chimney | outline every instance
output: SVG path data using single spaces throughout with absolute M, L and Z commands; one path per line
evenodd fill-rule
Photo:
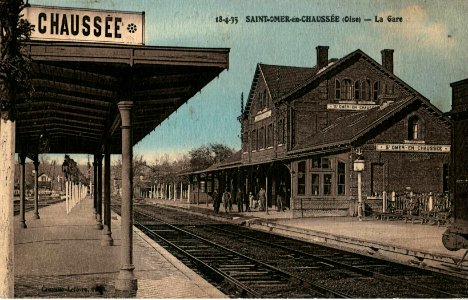
M 329 46 L 318 46 L 316 47 L 317 61 L 317 65 L 318 69 L 321 69 L 327 66 L 328 64 L 328 52 Z
M 468 78 L 466 79 L 451 83 L 450 85 L 452 89 L 452 109 L 451 113 L 463 113 L 468 105 Z
M 381 51 L 382 59 L 382 66 L 388 71 L 392 73 L 393 73 L 393 54 L 394 50 L 392 49 L 384 49 Z

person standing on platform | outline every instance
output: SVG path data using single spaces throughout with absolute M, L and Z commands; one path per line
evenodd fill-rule
M 280 211 L 284 211 L 284 192 L 282 187 L 281 186 L 277 192 L 276 197 L 276 207 L 278 212 Z
M 258 199 L 260 203 L 259 204 L 259 211 L 264 211 L 266 206 L 266 192 L 264 188 L 262 187 L 258 193 Z
M 228 209 L 230 213 L 231 211 L 231 192 L 230 194 L 229 189 L 226 189 L 222 196 L 222 201 L 225 209 L 225 213 L 228 213 Z
M 241 189 L 242 188 L 238 188 L 237 194 L 236 195 L 236 199 L 238 207 L 238 212 L 243 212 L 244 199 L 244 195 Z
M 253 192 L 249 192 L 249 196 L 248 199 L 249 203 L 249 207 L 248 211 L 251 211 L 251 209 L 255 209 L 256 207 L 255 202 L 255 198 L 253 194 L 251 193 Z
M 219 210 L 221 202 L 221 198 L 220 194 L 219 194 L 217 189 L 216 188 L 213 194 L 213 203 L 214 211 L 216 214 L 219 213 Z

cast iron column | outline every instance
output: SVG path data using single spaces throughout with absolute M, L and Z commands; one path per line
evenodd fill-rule
M 94 155 L 93 170 L 93 213 L 95 218 L 97 219 L 97 161 L 96 155 Z
M 20 155 L 19 153 L 20 167 L 20 227 L 23 228 L 27 228 L 27 226 L 25 222 L 25 166 L 26 154 L 22 153 Z
M 101 241 L 101 245 L 106 246 L 112 246 L 113 242 L 111 230 L 111 212 L 110 181 L 110 153 L 105 153 L 104 162 L 104 220 L 104 226 L 103 235 Z
M 132 113 L 133 101 L 120 101 L 118 105 L 121 117 L 122 145 L 122 186 L 121 209 L 121 266 L 119 274 L 115 283 L 115 290 L 130 292 L 137 290 L 137 280 L 134 274 L 134 269 L 132 253 L 133 239 L 133 218 L 133 192 L 132 139 Z
M 96 229 L 101 230 L 103 229 L 102 220 L 102 161 L 103 157 L 102 154 L 100 154 L 96 156 L 97 158 L 97 162 L 96 160 L 97 166 L 97 180 L 96 178 L 97 186 L 96 185 L 97 192 L 97 208 L 96 206 L 97 218 Z
M 34 163 L 35 171 L 35 176 L 34 195 L 34 218 L 36 219 L 40 219 L 39 213 L 38 210 L 38 169 L 40 163 L 37 158 L 36 159 L 33 163 Z

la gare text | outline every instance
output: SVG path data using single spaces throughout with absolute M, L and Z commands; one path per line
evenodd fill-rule
M 391 16 L 387 16 L 386 21 L 389 22 L 399 23 L 403 22 L 403 18 L 401 17 Z M 383 17 L 375 16 L 374 22 L 384 22 L 384 18 Z
M 297 16 L 277 15 L 273 16 L 263 15 L 256 16 L 245 16 L 245 23 L 336 23 L 340 22 L 347 23 L 359 23 L 363 21 L 372 21 L 372 18 L 364 18 L 353 16 L 340 16 L 336 15 L 318 16 Z M 383 22 L 399 23 L 403 22 L 403 17 L 397 16 L 392 16 L 390 15 L 385 17 L 377 16 L 374 17 L 374 22 L 380 23 Z M 225 17 L 220 16 L 216 18 L 216 22 L 221 22 L 223 21 L 228 24 L 234 22 L 229 22 L 229 17 L 225 16 Z M 234 18 L 237 20 L 237 17 Z M 230 17 L 231 19 L 234 17 Z
M 107 16 L 104 18 L 97 16 L 91 17 L 87 15 L 83 15 L 83 16 L 71 14 L 72 15 L 53 13 L 49 14 L 43 13 L 39 13 L 37 27 L 38 33 L 45 34 L 48 30 L 50 34 L 59 35 L 79 35 L 80 33 L 84 36 L 92 35 L 96 37 L 121 38 L 122 17 L 115 17 Z

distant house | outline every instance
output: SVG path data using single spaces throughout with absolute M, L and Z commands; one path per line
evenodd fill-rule
M 50 190 L 51 188 L 52 180 L 53 179 L 46 174 L 47 173 L 42 172 L 38 177 L 38 188 L 41 189 L 46 189 Z

